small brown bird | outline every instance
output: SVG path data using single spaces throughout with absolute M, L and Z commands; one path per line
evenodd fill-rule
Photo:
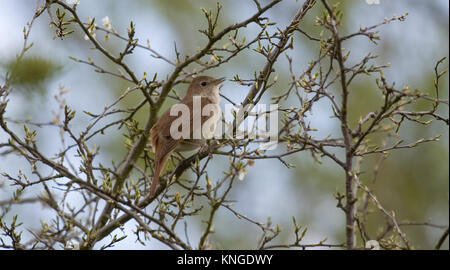
M 157 187 L 160 174 L 164 168 L 167 161 L 173 151 L 190 151 L 198 149 L 206 144 L 206 139 L 210 138 L 213 134 L 220 116 L 220 104 L 219 86 L 226 78 L 217 79 L 207 76 L 200 76 L 193 79 L 187 90 L 185 97 L 178 103 L 174 105 L 169 109 L 165 111 L 150 131 L 150 143 L 155 154 L 155 169 L 149 195 L 154 196 Z M 181 116 L 178 115 L 181 111 Z

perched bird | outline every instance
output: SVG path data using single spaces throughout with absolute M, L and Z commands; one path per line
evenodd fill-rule
M 173 151 L 192 151 L 206 145 L 206 139 L 209 139 L 213 134 L 220 116 L 220 104 L 219 86 L 226 78 L 217 79 L 207 76 L 200 76 L 193 79 L 188 88 L 185 97 L 178 103 L 173 105 L 170 109 L 166 110 L 154 125 L 150 131 L 150 143 L 155 154 L 155 167 L 154 174 L 150 190 L 150 195 L 154 196 L 158 183 L 159 177 L 168 159 Z

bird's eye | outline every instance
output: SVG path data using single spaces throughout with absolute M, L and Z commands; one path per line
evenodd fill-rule
M 201 86 L 206 86 L 207 82 L 203 81 L 202 83 L 201 81 Z

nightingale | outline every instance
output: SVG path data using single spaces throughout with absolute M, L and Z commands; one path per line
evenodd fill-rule
M 150 144 L 155 154 L 154 163 L 155 168 L 150 190 L 150 196 L 154 196 L 158 185 L 159 177 L 164 168 L 169 157 L 174 152 L 192 151 L 206 146 L 206 140 L 212 137 L 218 121 L 220 117 L 220 101 L 219 88 L 225 78 L 216 79 L 208 76 L 199 76 L 192 80 L 183 99 L 164 112 L 162 115 L 150 130 Z

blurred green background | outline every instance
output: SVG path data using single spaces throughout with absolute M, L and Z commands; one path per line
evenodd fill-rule
M 292 216 L 296 217 L 298 223 L 309 228 L 304 242 L 316 242 L 328 236 L 329 242 L 340 243 L 344 241 L 345 219 L 333 196 L 336 191 L 344 192 L 344 175 L 333 163 L 326 159 L 320 164 L 315 163 L 308 152 L 302 152 L 288 158 L 297 167 L 287 170 L 278 160 L 257 160 L 244 179 L 234 185 L 230 198 L 237 201 L 234 205 L 235 209 L 256 220 L 265 221 L 270 216 L 273 224 L 280 224 L 283 232 L 278 240 L 285 243 L 293 240 Z M 71 90 L 65 97 L 69 106 L 78 112 L 73 124 L 75 130 L 82 128 L 90 119 L 80 111 L 98 112 L 122 93 L 128 84 L 111 76 L 95 73 L 91 67 L 73 62 L 67 56 L 85 59 L 92 57 L 96 63 L 108 69 L 116 70 L 112 63 L 93 50 L 79 31 L 62 40 L 54 37 L 47 14 L 43 14 L 34 26 L 29 40 L 35 44 L 26 55 L 13 80 L 14 90 L 8 110 L 8 117 L 15 119 L 30 119 L 42 122 L 51 120 L 58 106 L 53 97 L 60 84 Z M 362 0 L 345 0 L 342 5 L 344 16 L 341 31 L 347 33 L 358 31 L 360 26 L 373 25 L 393 16 L 409 12 L 408 20 L 379 27 L 382 40 L 376 46 L 364 38 L 356 38 L 345 43 L 346 48 L 352 51 L 349 61 L 353 63 L 369 52 L 381 55 L 374 63 L 392 65 L 384 72 L 389 82 L 433 92 L 433 69 L 437 60 L 449 54 L 449 3 L 443 0 L 422 1 L 416 0 L 380 1 L 379 5 L 370 5 Z M 406 142 L 441 134 L 441 140 L 436 143 L 427 143 L 416 148 L 394 152 L 383 164 L 373 189 L 386 209 L 395 211 L 398 220 L 428 222 L 448 226 L 449 216 L 449 129 L 442 122 L 424 126 L 409 122 L 399 132 Z M 204 36 L 196 30 L 205 28 L 205 20 L 199 8 L 215 9 L 217 2 L 204 0 L 92 1 L 81 0 L 78 9 L 81 19 L 94 18 L 99 26 L 103 17 L 108 16 L 114 29 L 124 35 L 131 20 L 136 24 L 136 35 L 144 45 L 149 40 L 153 49 L 171 59 L 175 59 L 174 42 L 182 56 L 192 54 L 206 43 Z M 0 78 L 14 67 L 15 55 L 20 51 L 23 41 L 23 28 L 34 12 L 35 0 L 0 0 Z M 215 221 L 215 234 L 211 237 L 217 248 L 255 248 L 260 231 L 246 221 L 237 219 L 227 209 L 220 209 Z M 363 77 L 353 83 L 350 104 L 350 117 L 353 123 L 379 104 L 374 77 Z M 249 78 L 264 63 L 264 59 L 248 49 L 239 56 L 215 70 L 209 71 L 206 75 Z M 172 71 L 172 66 L 151 57 L 147 51 L 136 49 L 134 54 L 126 57 L 126 61 L 139 77 L 145 72 L 163 78 Z M 256 10 L 252 1 L 220 1 L 223 6 L 222 15 L 219 20 L 219 29 L 248 17 Z M 415 248 L 432 249 L 443 232 L 439 229 L 421 226 L 404 226 L 404 230 Z M 325 102 L 314 109 L 310 125 L 318 129 L 317 136 L 340 135 L 338 122 L 329 117 L 332 111 Z M 101 161 L 119 160 L 124 154 L 122 133 L 111 131 L 95 140 L 102 150 Z M 305 69 L 309 60 L 317 56 L 317 44 L 297 35 L 295 41 L 295 50 L 287 52 L 294 58 L 294 70 L 298 73 Z M 284 0 L 265 14 L 281 28 L 285 26 L 303 1 Z M 48 153 L 55 153 L 59 148 L 54 143 L 54 136 L 58 136 L 58 129 L 43 128 L 38 135 L 39 145 Z M 32 205 L 23 205 L 16 209 L 26 226 L 39 226 L 39 221 L 49 213 L 32 211 Z M 277 94 L 289 79 L 286 58 L 281 56 L 275 67 L 280 83 L 269 94 Z M 228 81 L 221 90 L 234 101 L 241 101 L 249 89 Z M 0 157 L 0 171 L 18 172 L 24 161 Z M 301 28 L 316 35 L 321 29 L 314 25 L 314 18 L 321 10 L 316 8 L 302 21 Z M 362 166 L 362 181 L 370 183 L 374 166 L 378 163 L 379 155 L 365 161 Z M 215 157 L 208 173 L 217 178 L 226 168 L 226 157 Z M 97 33 L 97 38 L 110 50 L 117 53 L 125 44 L 111 37 L 106 43 L 103 33 Z M 375 236 L 384 221 L 383 215 L 370 215 L 370 236 Z M 204 215 L 191 221 L 190 240 L 198 238 Z M 131 235 L 115 247 L 134 249 L 142 248 Z M 137 93 L 123 102 L 122 107 L 128 107 L 138 103 L 143 97 Z M 448 74 L 441 81 L 441 98 L 448 98 Z M 240 33 L 253 37 L 257 29 L 253 24 Z M 135 117 L 141 123 L 145 123 L 147 108 Z M 152 240 L 147 248 L 166 248 Z M 184 94 L 185 85 L 179 85 L 175 89 Z M 125 231 L 131 233 L 133 224 L 127 224 Z M 448 106 L 439 111 L 448 117 Z M 4 140 L 7 136 L 0 131 L 0 139 Z M 441 66 L 448 69 L 448 60 Z M 8 196 L 7 192 L 1 192 L 0 196 Z M 443 247 L 448 249 L 448 239 Z

